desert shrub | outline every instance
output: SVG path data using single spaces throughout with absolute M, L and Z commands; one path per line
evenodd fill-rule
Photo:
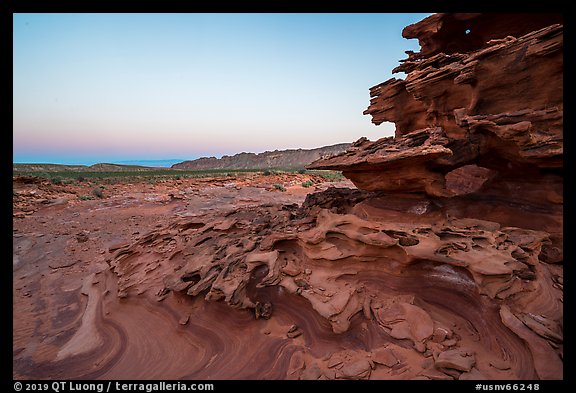
M 279 184 L 274 184 L 273 187 L 278 190 L 283 192 L 287 190 L 286 189 L 283 185 Z
M 304 182 L 303 181 L 301 185 L 306 188 L 312 186 L 313 184 L 314 183 L 310 180 Z
M 267 176 L 270 175 L 277 175 L 283 172 L 282 170 L 271 169 L 267 169 L 265 170 L 264 170 L 263 174 Z
M 101 188 L 96 187 L 92 189 L 92 194 L 98 198 L 102 199 L 104 196 L 103 192 Z
M 322 173 L 321 174 L 321 175 L 325 180 L 330 181 L 335 181 L 340 180 L 345 178 L 342 174 L 341 172 L 335 171 L 327 171 Z
M 59 177 L 54 177 L 50 179 L 52 184 L 58 184 L 56 185 L 62 184 L 62 179 Z
M 306 172 L 306 170 L 305 169 L 301 169 L 297 171 L 299 174 L 305 174 Z
M 84 176 L 80 175 L 76 177 L 76 180 L 81 183 L 81 182 L 85 182 L 86 180 L 86 178 Z
M 82 200 L 91 200 L 96 199 L 93 196 L 85 195 L 81 196 L 79 196 L 79 199 Z

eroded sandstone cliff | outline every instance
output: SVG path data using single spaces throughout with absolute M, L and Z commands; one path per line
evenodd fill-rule
M 361 138 L 346 153 L 314 162 L 309 168 L 341 170 L 363 192 L 343 189 L 312 195 L 302 207 L 291 206 L 245 209 L 208 221 L 182 220 L 142 238 L 139 242 L 116 251 L 111 267 L 119 277 L 119 296 L 130 296 L 149 285 L 156 287 L 161 298 L 173 292 L 224 302 L 236 308 L 253 310 L 255 318 L 272 318 L 276 309 L 298 297 L 306 299 L 300 306 L 313 309 L 335 335 L 360 329 L 362 345 L 321 351 L 309 326 L 297 324 L 286 334 L 291 338 L 303 335 L 307 345 L 299 349 L 301 359 L 292 358 L 286 376 L 305 378 L 395 378 L 400 367 L 410 378 L 489 378 L 562 379 L 562 328 L 563 316 L 562 223 L 563 65 L 561 17 L 555 16 L 516 15 L 511 20 L 500 15 L 437 15 L 404 29 L 404 36 L 421 40 L 421 53 L 412 53 L 395 71 L 407 72 L 406 80 L 392 79 L 370 89 L 371 101 L 367 111 L 376 125 L 388 120 L 396 123 L 396 137 L 371 142 Z M 148 249 L 155 250 L 154 257 L 145 257 Z
M 395 70 L 407 73 L 406 80 L 392 79 L 370 89 L 371 101 L 367 111 L 376 125 L 388 120 L 396 123 L 396 136 L 375 141 L 360 139 L 345 153 L 313 163 L 309 168 L 341 170 L 359 189 L 335 188 L 309 195 L 302 205 L 275 203 L 239 207 L 209 215 L 181 216 L 140 237 L 137 242 L 110 247 L 109 265 L 117 280 L 109 289 L 121 299 L 115 310 L 155 299 L 168 310 L 189 308 L 189 312 L 174 317 L 183 326 L 190 324 L 196 340 L 208 340 L 215 349 L 199 363 L 189 363 L 186 377 L 329 379 L 563 379 L 563 234 L 562 230 L 563 86 L 562 20 L 559 15 L 437 14 L 404 29 L 404 37 L 420 39 L 421 53 L 413 53 Z M 237 326 L 210 320 L 212 313 L 224 321 L 240 314 Z M 243 356 L 249 356 L 252 371 L 241 367 Z M 267 356 L 258 353 L 257 348 L 265 348 Z

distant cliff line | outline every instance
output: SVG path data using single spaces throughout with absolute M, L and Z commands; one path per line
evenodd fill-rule
M 172 169 L 193 170 L 230 169 L 269 169 L 273 168 L 302 169 L 307 165 L 320 158 L 341 153 L 347 150 L 351 146 L 350 142 L 312 149 L 295 149 L 268 151 L 261 153 L 241 153 L 230 156 L 224 156 L 219 159 L 215 157 L 203 157 L 198 159 L 186 161 L 172 165 Z

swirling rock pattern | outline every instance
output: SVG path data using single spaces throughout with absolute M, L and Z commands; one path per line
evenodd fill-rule
M 393 79 L 371 89 L 370 113 L 374 122 L 395 121 L 397 137 L 372 142 L 361 138 L 346 153 L 314 162 L 311 167 L 341 170 L 357 187 L 330 188 L 299 198 L 250 187 L 207 186 L 160 203 L 148 200 L 137 209 L 115 205 L 115 219 L 126 220 L 126 231 L 135 231 L 130 220 L 138 210 L 150 221 L 131 234 L 96 234 L 77 229 L 71 238 L 37 238 L 30 233 L 15 238 L 15 272 L 27 283 L 14 286 L 21 320 L 15 321 L 15 376 L 36 378 L 235 379 L 563 379 L 563 368 L 562 31 L 561 16 L 454 14 L 437 14 L 403 30 L 406 37 L 419 37 L 423 51 L 411 54 L 397 70 L 408 73 L 405 81 Z M 89 254 L 70 262 L 77 246 Z M 39 277 L 43 264 L 48 264 L 52 273 Z M 60 205 L 47 208 L 67 211 L 75 206 Z M 58 250 L 43 261 L 47 248 Z M 57 316 L 42 310 L 59 308 Z
M 277 311 L 284 317 L 288 305 L 292 319 L 298 313 L 314 314 L 319 326 L 310 331 L 304 322 L 294 319 L 293 330 L 287 329 L 285 339 L 299 337 L 311 345 L 297 351 L 303 359 L 284 377 L 313 378 L 393 378 L 397 377 L 456 378 L 473 372 L 488 378 L 562 378 L 562 291 L 554 286 L 553 271 L 539 259 L 543 244 L 551 242 L 546 232 L 501 226 L 495 222 L 469 218 L 437 220 L 437 212 L 430 212 L 431 222 L 425 223 L 425 214 L 420 214 L 420 223 L 413 223 L 408 208 L 403 221 L 365 220 L 352 213 L 356 205 L 343 215 L 305 202 L 302 207 L 290 205 L 242 209 L 205 223 L 187 219 L 176 221 L 165 229 L 154 231 L 135 243 L 115 251 L 111 265 L 118 278 L 119 296 L 133 298 L 148 290 L 159 300 L 182 294 L 251 311 L 254 321 L 263 318 L 273 325 Z M 346 336 L 362 327 L 366 331 L 354 346 L 348 347 L 346 354 L 336 351 L 339 335 L 346 347 Z M 330 336 L 328 346 L 318 334 Z M 317 353 L 317 339 L 325 349 Z M 317 201 L 320 197 L 316 194 L 308 198 Z
M 360 138 L 347 152 L 311 163 L 310 168 L 340 170 L 361 189 L 390 193 L 427 195 L 418 209 L 423 218 L 431 215 L 430 207 L 437 206 L 454 219 L 446 221 L 442 231 L 414 227 L 411 231 L 434 233 L 432 239 L 451 240 L 432 246 L 435 255 L 419 253 L 432 240 L 417 237 L 419 244 L 406 250 L 419 260 L 445 264 L 439 267 L 465 269 L 474 281 L 477 293 L 494 300 L 494 306 L 499 309 L 500 322 L 522 340 L 531 353 L 534 371 L 540 379 L 562 379 L 562 351 L 560 341 L 545 339 L 544 326 L 550 326 L 559 340 L 562 330 L 562 284 L 558 285 L 562 269 L 551 265 L 562 263 L 563 71 L 563 28 L 561 15 L 437 14 L 404 29 L 404 37 L 420 39 L 421 53 L 408 52 L 409 58 L 393 71 L 407 72 L 406 80 L 391 79 L 370 89 L 372 99 L 366 113 L 376 125 L 389 120 L 396 124 L 396 138 L 384 138 L 374 142 Z M 402 216 L 381 213 L 383 201 L 364 201 L 356 210 L 365 219 L 374 220 L 384 216 L 398 221 Z M 453 362 L 463 356 L 449 356 L 450 367 L 469 373 L 468 360 Z M 409 337 L 411 330 L 404 324 L 399 327 L 399 335 Z M 441 221 L 429 221 L 433 229 Z M 482 224 L 474 224 L 475 218 L 484 220 Z M 403 256 L 396 260 L 403 265 Z

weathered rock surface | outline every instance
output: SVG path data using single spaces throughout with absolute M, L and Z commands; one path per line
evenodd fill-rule
M 104 248 L 107 268 L 76 284 L 86 295 L 83 317 L 67 318 L 76 328 L 56 340 L 64 349 L 52 356 L 44 355 L 44 373 L 70 363 L 90 365 L 83 372 L 57 374 L 69 377 L 119 377 L 114 367 L 122 363 L 131 377 L 142 377 L 142 370 L 164 370 L 171 378 L 400 379 L 563 379 L 563 170 L 562 17 L 549 14 L 538 20 L 530 15 L 437 14 L 403 30 L 406 37 L 419 37 L 423 51 L 409 56 L 397 70 L 407 72 L 406 80 L 391 80 L 371 89 L 372 100 L 367 112 L 376 124 L 390 120 L 397 124 L 396 137 L 371 142 L 362 138 L 343 154 L 315 161 L 312 168 L 341 170 L 358 188 L 332 188 L 307 195 L 302 203 L 230 188 L 193 203 L 190 195 L 167 199 L 165 208 L 179 206 L 178 214 L 169 215 L 129 240 L 112 238 Z M 16 239 L 15 268 L 36 257 L 38 239 L 28 236 Z M 79 352 L 79 341 L 94 323 L 102 348 Z M 73 238 L 80 228 L 71 233 L 71 246 L 90 247 L 99 235 L 92 231 L 84 243 Z M 32 362 L 23 353 L 21 362 Z
M 550 267 L 538 259 L 542 246 L 550 241 L 548 233 L 512 227 L 501 227 L 498 223 L 469 218 L 463 219 L 452 218 L 414 223 L 407 212 L 403 222 L 366 220 L 351 212 L 361 209 L 365 201 L 354 206 L 347 214 L 333 213 L 316 205 L 260 207 L 235 211 L 200 224 L 195 220 L 181 219 L 162 229 L 151 232 L 132 245 L 116 250 L 112 257 L 112 269 L 119 276 L 118 289 L 122 296 L 133 297 L 146 288 L 161 298 L 172 292 L 223 302 L 235 308 L 252 310 L 256 318 L 260 305 L 267 304 L 273 320 L 276 308 L 293 302 L 292 297 L 301 297 L 310 308 L 328 323 L 334 334 L 345 334 L 363 319 L 375 324 L 394 342 L 402 342 L 419 355 L 427 350 L 440 351 L 435 367 L 471 372 L 475 357 L 492 358 L 495 347 L 519 360 L 510 373 L 517 378 L 534 377 L 533 370 L 540 362 L 529 355 L 537 342 L 539 354 L 547 340 L 561 347 L 562 293 L 552 285 Z M 527 330 L 534 329 L 530 344 L 526 346 L 509 329 L 512 323 L 500 320 L 499 307 L 519 310 L 522 316 L 530 314 L 544 315 L 523 327 Z M 371 374 L 366 372 L 359 361 L 343 369 L 342 378 L 367 377 Z M 378 351 L 373 361 L 388 366 L 394 363 L 389 353 Z M 308 335 L 305 327 L 288 330 L 288 338 Z M 561 369 L 554 368 L 556 374 L 536 370 L 536 374 L 554 378 L 561 376 Z M 474 348 L 475 355 L 462 354 L 455 346 Z M 448 337 L 455 323 L 459 330 L 453 344 Z M 481 367 L 480 372 L 488 377 L 499 375 Z M 551 348 L 549 355 L 561 361 Z M 467 323 L 475 327 L 469 332 Z M 521 340 L 528 336 L 522 331 Z
M 364 138 L 359 140 L 345 153 L 316 161 L 308 168 L 341 170 L 358 188 L 370 191 L 421 195 L 421 220 L 438 207 L 452 217 L 488 220 L 483 228 L 506 233 L 504 243 L 516 245 L 510 255 L 516 262 L 485 254 L 482 264 L 475 263 L 474 251 L 479 246 L 461 241 L 467 238 L 482 242 L 478 235 L 449 230 L 455 242 L 447 248 L 441 247 L 436 251 L 450 257 L 464 251 L 463 265 L 475 279 L 479 292 L 497 300 L 493 306 L 500 309 L 502 323 L 517 334 L 530 350 L 538 377 L 549 379 L 561 378 L 562 285 L 555 276 L 562 275 L 562 268 L 550 265 L 562 263 L 563 236 L 562 229 L 563 215 L 563 33 L 562 16 L 553 14 L 437 14 L 404 29 L 404 37 L 420 39 L 421 52 L 413 53 L 394 70 L 407 73 L 406 80 L 391 79 L 370 89 L 372 99 L 365 113 L 371 115 L 374 124 L 390 121 L 396 123 L 396 137 L 370 142 Z M 535 292 L 519 289 L 529 281 L 540 295 L 538 309 L 554 291 L 554 298 L 535 319 L 529 315 L 534 305 L 527 302 Z M 496 285 L 510 262 L 524 263 L 528 270 L 510 266 L 516 279 Z M 366 202 L 372 209 L 364 208 L 363 217 L 370 220 L 385 203 Z M 528 258 L 523 252 L 531 248 L 540 237 L 537 255 Z M 407 329 L 402 328 L 399 335 L 408 336 Z M 541 276 L 536 273 L 542 269 L 549 271 Z M 468 365 L 460 370 L 471 372 Z M 550 328 L 549 317 L 555 320 Z M 513 298 L 514 306 L 508 304 Z
M 396 125 L 396 138 L 385 138 L 373 143 L 361 138 L 346 153 L 316 161 L 309 168 L 342 170 L 360 189 L 389 191 L 423 192 L 435 196 L 449 196 L 454 193 L 446 189 L 446 175 L 464 165 L 474 165 L 495 171 L 491 180 L 492 187 L 519 178 L 533 179 L 533 174 L 552 186 L 550 191 L 558 195 L 538 195 L 533 202 L 549 203 L 549 199 L 555 199 L 555 203 L 561 203 L 563 140 L 563 30 L 562 24 L 554 24 L 518 37 L 507 36 L 503 39 L 491 39 L 486 45 L 466 53 L 452 52 L 440 52 L 431 57 L 413 55 L 394 71 L 407 72 L 406 80 L 393 79 L 371 88 L 372 101 L 365 114 L 370 114 L 376 124 L 392 120 Z M 443 49 L 437 41 L 433 53 Z M 410 31 L 419 31 L 416 24 Z

